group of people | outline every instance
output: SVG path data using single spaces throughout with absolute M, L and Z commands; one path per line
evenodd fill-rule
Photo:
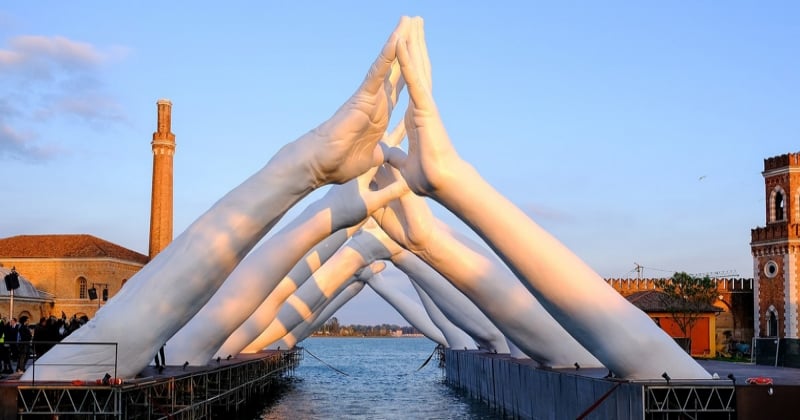
M 39 324 L 33 325 L 29 324 L 29 316 L 23 315 L 18 319 L 14 317 L 10 319 L 0 318 L 0 362 L 3 374 L 21 373 L 25 371 L 29 360 L 33 357 L 37 357 L 45 353 L 57 343 L 90 320 L 86 315 L 80 317 L 74 316 L 69 320 L 63 312 L 61 319 L 54 316 L 40 318 Z

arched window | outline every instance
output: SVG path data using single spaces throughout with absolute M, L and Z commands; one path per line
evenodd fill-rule
M 767 337 L 778 337 L 778 318 L 775 310 L 770 309 L 767 313 Z
M 87 280 L 83 277 L 79 277 L 77 281 L 78 293 L 78 298 L 81 299 L 86 299 L 88 298 L 87 291 Z
M 776 191 L 774 199 L 774 221 L 781 221 L 785 219 L 785 204 L 784 195 L 782 191 Z

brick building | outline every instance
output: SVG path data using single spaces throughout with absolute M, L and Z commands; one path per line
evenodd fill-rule
M 118 292 L 125 282 L 171 242 L 173 233 L 173 157 L 175 150 L 175 136 L 171 131 L 171 117 L 172 105 L 169 100 L 161 99 L 157 101 L 157 127 L 152 137 L 153 167 L 149 257 L 89 234 L 22 235 L 0 239 L 0 267 L 7 269 L 15 267 L 17 272 L 31 284 L 35 291 L 30 293 L 47 297 L 48 301 L 43 304 L 19 309 L 30 311 L 33 319 L 51 315 L 60 316 L 62 311 L 67 315 L 85 315 L 92 317 L 104 303 Z M 0 294 L 0 309 L 9 298 L 10 294 Z M 15 309 L 13 316 L 21 314 Z
M 126 281 L 143 267 L 148 260 L 147 256 L 93 236 L 83 234 L 67 235 L 23 235 L 0 239 L 0 266 L 6 269 L 13 267 L 39 291 L 51 296 L 51 303 L 41 306 L 31 313 L 33 319 L 51 315 L 60 316 L 62 311 L 69 316 L 86 314 L 91 318 L 105 302 L 104 297 L 109 298 L 116 294 Z M 17 316 L 21 313 L 16 310 L 13 316 Z M 93 287 L 96 294 L 91 294 Z
M 705 347 L 699 344 L 700 340 L 695 341 L 693 345 L 693 354 L 711 356 L 715 353 L 724 349 L 729 336 L 736 341 L 750 344 L 754 335 L 753 322 L 753 299 L 754 279 L 736 278 L 716 278 L 718 298 L 711 304 L 721 311 L 713 313 L 713 320 L 707 319 L 694 327 L 705 330 L 696 332 L 697 335 L 707 335 L 708 339 L 703 339 L 703 343 L 709 343 Z M 621 294 L 630 300 L 635 299 L 644 292 L 653 291 L 659 291 L 655 283 L 660 279 L 650 278 L 616 278 L 605 281 Z M 654 308 L 640 307 L 655 321 L 667 317 L 663 312 L 659 312 Z M 680 338 L 681 334 L 667 322 L 660 324 L 662 328 L 673 337 Z M 709 318 L 713 311 L 709 311 L 709 315 L 704 318 Z

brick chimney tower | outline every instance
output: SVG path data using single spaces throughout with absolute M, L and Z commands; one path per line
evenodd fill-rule
M 166 99 L 159 99 L 157 103 L 158 118 L 157 123 L 157 131 L 153 133 L 152 145 L 153 157 L 153 166 L 150 227 L 149 250 L 150 261 L 173 240 L 173 157 L 176 145 L 175 136 L 171 131 L 171 102 Z

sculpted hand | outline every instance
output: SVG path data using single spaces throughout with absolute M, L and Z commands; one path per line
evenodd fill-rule
M 375 167 L 370 169 L 365 173 L 350 181 L 340 185 L 334 185 L 319 202 L 322 207 L 330 209 L 331 217 L 331 232 L 356 225 L 364 221 L 369 214 L 382 207 L 388 202 L 407 192 L 408 189 L 404 182 L 392 181 L 390 180 L 382 185 L 380 189 L 372 190 L 369 185 L 379 168 Z
M 373 217 L 388 236 L 404 248 L 416 253 L 424 253 L 428 247 L 436 226 L 435 220 L 429 207 L 422 198 L 409 191 L 398 198 L 389 202 L 386 206 L 372 213 Z M 385 185 L 392 185 L 396 188 L 401 188 L 397 185 L 403 183 L 403 178 L 398 170 L 388 165 L 382 165 L 375 177 L 376 183 L 379 187 Z
M 316 128 L 297 145 L 301 149 L 310 150 L 312 155 L 308 163 L 316 187 L 330 183 L 343 183 L 382 163 L 384 158 L 380 148 L 376 147 L 386 130 L 402 81 L 397 72 L 392 72 L 398 42 L 407 32 L 411 19 L 407 17 L 403 17 L 368 72 L 364 81 L 355 93 L 336 112 L 330 119 Z
M 409 142 L 408 156 L 396 148 L 386 150 L 389 163 L 399 169 L 412 191 L 422 195 L 427 195 L 437 198 L 440 194 L 448 192 L 448 185 L 466 163 L 461 160 L 451 143 L 441 119 L 432 95 L 430 79 L 430 66 L 424 36 L 422 20 L 418 18 L 413 20 L 407 37 L 399 41 L 396 52 L 402 73 L 410 98 L 409 105 L 404 119 Z

